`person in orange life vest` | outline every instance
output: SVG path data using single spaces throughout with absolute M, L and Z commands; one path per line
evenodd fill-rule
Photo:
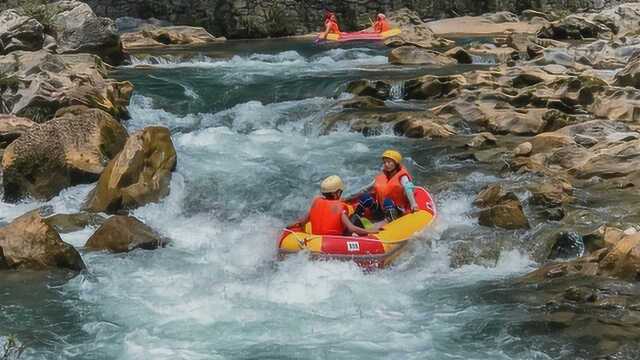
M 374 24 L 373 25 L 373 32 L 380 33 L 382 33 L 387 31 L 391 29 L 391 27 L 387 20 L 385 15 L 381 13 L 379 13 L 376 18 L 376 20 Z
M 413 192 L 415 186 L 412 177 L 402 164 L 402 156 L 398 151 L 392 150 L 387 150 L 382 155 L 383 166 L 382 170 L 375 178 L 373 182 L 354 195 L 349 198 L 352 199 L 359 198 L 359 202 L 355 213 L 362 216 L 367 208 L 371 210 L 375 219 L 385 218 L 388 220 L 392 220 L 404 214 L 419 210 Z
M 326 39 L 327 35 L 331 33 L 337 34 L 341 33 L 337 22 L 337 18 L 335 14 L 333 13 L 328 13 L 330 14 L 325 14 L 325 31 L 319 35 L 318 39 Z
M 320 187 L 322 195 L 315 198 L 312 203 L 310 210 L 306 218 L 296 225 L 300 225 L 310 221 L 312 233 L 318 235 L 350 235 L 354 233 L 358 235 L 367 235 L 377 233 L 379 229 L 376 225 L 371 231 L 354 225 L 349 218 L 349 206 L 340 198 L 344 190 L 344 185 L 340 177 L 333 175 L 323 180 Z

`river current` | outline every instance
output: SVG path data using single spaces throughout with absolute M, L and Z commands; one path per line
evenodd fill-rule
M 305 43 L 268 42 L 232 43 L 231 55 L 210 52 L 187 57 L 183 54 L 133 58 L 134 65 L 119 68 L 113 75 L 136 85 L 126 125 L 130 132 L 152 124 L 170 127 L 179 162 L 171 182 L 171 194 L 159 203 L 134 210 L 132 214 L 173 240 L 169 247 L 154 251 L 137 250 L 127 254 L 89 253 L 81 249 L 94 227 L 61 236 L 80 250 L 89 270 L 68 281 L 56 274 L 12 273 L 3 276 L 0 292 L 0 336 L 15 335 L 26 347 L 24 359 L 550 359 L 570 357 L 576 346 L 539 331 L 529 331 L 533 312 L 503 297 L 512 279 L 529 271 L 536 265 L 516 247 L 499 247 L 496 263 L 450 267 L 450 251 L 460 240 L 487 239 L 496 246 L 495 238 L 520 239 L 523 233 L 481 228 L 473 216 L 473 198 L 480 188 L 497 180 L 495 172 L 476 163 L 451 158 L 452 145 L 445 141 L 413 140 L 395 136 L 390 129 L 370 138 L 341 127 L 326 135 L 321 132 L 321 120 L 349 95 L 343 92 L 348 81 L 358 79 L 384 79 L 398 82 L 394 91 L 402 93 L 402 80 L 425 73 L 451 73 L 473 69 L 456 67 L 441 69 L 391 67 L 384 48 L 318 48 Z M 304 213 L 324 176 L 339 174 L 352 191 L 369 182 L 379 168 L 379 154 L 386 148 L 397 148 L 404 154 L 418 184 L 427 186 L 437 199 L 440 215 L 434 228 L 420 235 L 391 269 L 366 274 L 350 262 L 312 262 L 302 254 L 277 263 L 275 243 L 282 227 Z M 77 213 L 92 184 L 68 188 L 50 202 L 0 203 L 0 221 L 7 222 L 33 208 L 48 204 L 60 213 Z M 400 100 L 387 102 L 391 109 L 407 109 L 415 105 Z

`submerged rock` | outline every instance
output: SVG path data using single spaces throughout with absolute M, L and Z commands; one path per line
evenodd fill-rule
M 585 250 L 585 245 L 581 236 L 574 232 L 562 232 L 558 234 L 549 254 L 548 259 L 552 260 L 555 259 L 567 259 L 579 257 L 583 255 Z
M 346 91 L 353 94 L 357 96 L 368 96 L 376 98 L 381 100 L 385 100 L 390 98 L 391 89 L 391 85 L 386 82 L 382 81 L 357 80 L 349 83 L 347 85 Z
M 90 109 L 83 106 L 76 106 L 63 109 L 57 113 L 57 117 L 46 123 L 32 127 L 6 148 L 2 158 L 4 197 L 6 201 L 16 201 L 26 196 L 47 200 L 56 195 L 63 189 L 69 186 L 95 181 L 102 172 L 108 160 L 114 157 L 123 147 L 127 134 L 125 128 L 108 114 L 98 109 Z
M 168 194 L 171 175 L 176 166 L 176 152 L 171 139 L 171 135 L 168 129 L 163 127 L 148 127 L 131 135 L 120 153 L 112 160 L 108 164 L 102 173 L 95 188 L 89 195 L 85 206 L 88 211 L 97 212 L 115 212 L 119 210 L 135 208 L 151 202 L 156 202 Z
M 80 255 L 74 247 L 62 241 L 59 235 L 44 219 L 38 210 L 34 210 L 19 217 L 9 224 L 0 229 L 0 246 L 5 264 L 10 268 L 23 269 L 43 269 L 51 267 L 55 267 L 78 271 L 83 270 L 85 266 Z
M 85 245 L 85 248 L 92 251 L 105 250 L 116 253 L 128 252 L 137 249 L 153 250 L 159 247 L 164 247 L 166 243 L 165 239 L 152 229 L 134 217 L 117 215 L 108 219 L 104 223 L 88 240 Z

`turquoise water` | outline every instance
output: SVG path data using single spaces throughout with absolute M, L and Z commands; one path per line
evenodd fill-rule
M 170 247 L 155 251 L 135 251 L 128 254 L 82 253 L 89 270 L 67 282 L 58 274 L 2 274 L 0 292 L 0 335 L 15 334 L 26 347 L 25 359 L 568 359 L 589 348 L 531 328 L 530 322 L 537 312 L 509 299 L 510 280 L 536 266 L 525 254 L 505 244 L 517 243 L 525 234 L 481 228 L 473 217 L 472 199 L 481 187 L 497 180 L 494 169 L 450 157 L 460 149 L 448 141 L 411 140 L 395 136 L 390 130 L 372 138 L 340 129 L 320 137 L 321 118 L 337 110 L 336 106 L 349 79 L 391 79 L 401 85 L 404 79 L 426 73 L 451 73 L 473 68 L 398 68 L 388 65 L 383 48 L 356 47 L 347 49 L 318 48 L 294 42 L 270 49 L 268 42 L 234 44 L 221 59 L 219 49 L 185 60 L 182 54 L 133 60 L 152 68 L 120 67 L 114 76 L 132 81 L 137 87 L 130 106 L 131 119 L 125 124 L 131 130 L 158 124 L 171 128 L 179 162 L 171 184 L 171 193 L 164 201 L 135 210 L 133 214 L 173 240 Z M 428 186 L 439 203 L 440 217 L 432 231 L 421 234 L 392 269 L 366 274 L 349 262 L 311 262 L 303 254 L 276 263 L 275 241 L 284 225 L 305 212 L 321 178 L 338 173 L 352 190 L 364 185 L 377 173 L 379 153 L 392 146 L 403 152 L 418 184 Z M 470 265 L 452 270 L 448 254 L 458 242 L 472 240 L 495 247 L 500 259 L 486 266 Z M 58 212 L 77 212 L 91 185 L 69 188 L 48 203 Z M 7 221 L 43 203 L 1 204 L 1 221 Z M 80 249 L 94 229 L 88 228 L 62 237 Z M 401 107 L 407 104 L 398 100 L 388 105 Z

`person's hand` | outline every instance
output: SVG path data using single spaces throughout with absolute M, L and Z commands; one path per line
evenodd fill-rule
M 411 211 L 413 213 L 414 213 L 420 210 L 417 206 L 412 206 Z

